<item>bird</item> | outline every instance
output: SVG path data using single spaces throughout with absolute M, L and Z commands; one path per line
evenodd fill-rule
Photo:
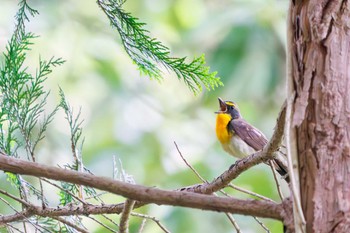
M 216 135 L 221 144 L 223 149 L 228 153 L 236 158 L 241 159 L 258 151 L 264 148 L 268 141 L 265 135 L 259 130 L 250 124 L 245 120 L 243 118 L 236 103 L 232 101 L 225 101 L 218 97 L 219 105 L 219 111 L 215 112 L 217 114 L 216 121 Z M 279 158 L 276 158 L 272 161 L 277 172 L 289 183 L 289 180 L 286 166 L 280 155 Z

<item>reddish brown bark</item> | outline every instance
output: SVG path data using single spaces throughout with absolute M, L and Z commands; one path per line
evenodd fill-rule
M 349 29 L 350 23 L 350 1 L 332 0 L 312 0 L 306 1 L 296 0 L 292 2 L 290 15 L 291 19 L 292 37 L 291 52 L 292 78 L 295 93 L 294 108 L 292 123 L 295 128 L 300 176 L 301 203 L 307 223 L 306 228 L 307 232 L 350 232 L 350 138 L 349 134 L 350 126 L 350 33 Z

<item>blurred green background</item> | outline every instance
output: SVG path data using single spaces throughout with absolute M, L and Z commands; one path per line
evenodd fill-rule
M 285 24 L 287 1 L 263 0 L 219 0 L 215 1 L 201 0 L 150 0 L 126 1 L 124 8 L 145 23 L 151 37 L 155 37 L 171 49 L 173 56 L 192 58 L 204 53 L 211 71 L 217 71 L 225 86 L 211 92 L 205 91 L 195 97 L 174 74 L 164 72 L 164 80 L 159 83 L 142 76 L 121 46 L 119 37 L 95 2 L 86 0 L 46 1 L 33 0 L 28 3 L 41 13 L 27 24 L 27 30 L 39 35 L 29 54 L 29 65 L 34 73 L 37 66 L 39 54 L 42 58 L 61 57 L 67 61 L 64 65 L 55 69 L 45 85 L 51 92 L 48 105 L 49 111 L 59 101 L 58 86 L 62 88 L 76 113 L 81 106 L 85 141 L 82 154 L 85 164 L 95 174 L 112 177 L 113 171 L 113 156 L 121 160 L 125 171 L 133 177 L 136 183 L 167 189 L 174 189 L 200 182 L 182 161 L 174 145 L 174 140 L 186 158 L 200 173 L 203 177 L 210 181 L 227 169 L 235 160 L 222 150 L 215 136 L 215 113 L 218 108 L 217 97 L 237 102 L 245 119 L 263 131 L 267 136 L 271 136 L 277 115 L 285 97 Z M 225 215 L 220 213 L 165 206 L 149 205 L 138 210 L 156 217 L 172 232 L 190 233 L 195 232 L 236 232 Z M 49 128 L 50 132 L 41 144 L 38 154 L 40 162 L 55 165 L 71 162 L 69 135 L 69 128 L 61 112 Z M 259 165 L 239 177 L 232 183 L 279 201 L 270 170 L 264 165 Z M 4 50 L 14 28 L 14 18 L 17 8 L 17 1 L 1 0 L 0 15 L 0 52 Z M 266 232 L 250 217 L 234 215 L 243 232 Z M 262 219 L 272 232 L 282 232 L 282 225 L 277 221 Z M 147 223 L 144 233 L 162 232 L 154 222 Z M 131 220 L 131 232 L 136 232 L 142 221 L 134 216 Z M 105 232 L 100 225 L 89 221 L 90 232 Z M 227 190 L 232 196 L 244 198 L 250 197 L 237 191 Z M 109 196 L 109 203 L 115 203 L 115 196 Z M 7 207 L 0 203 L 0 208 L 6 212 Z

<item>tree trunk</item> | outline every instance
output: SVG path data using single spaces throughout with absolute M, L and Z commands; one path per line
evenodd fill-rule
M 290 13 L 291 33 L 289 39 L 291 43 L 290 59 L 291 71 L 290 81 L 294 97 L 291 122 L 295 137 L 296 149 L 298 158 L 300 186 L 301 203 L 306 222 L 306 232 L 350 232 L 350 84 L 350 1 L 332 0 L 295 0 L 291 2 Z

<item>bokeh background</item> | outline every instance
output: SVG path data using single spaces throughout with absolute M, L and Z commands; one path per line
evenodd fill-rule
M 137 183 L 167 189 L 174 189 L 200 182 L 181 159 L 174 145 L 175 140 L 182 153 L 204 178 L 211 181 L 236 161 L 222 150 L 215 136 L 215 112 L 218 108 L 217 97 L 237 102 L 245 119 L 260 129 L 270 138 L 280 108 L 285 98 L 285 57 L 287 0 L 219 0 L 215 1 L 201 0 L 145 0 L 127 1 L 124 6 L 126 10 L 146 24 L 151 36 L 156 38 L 171 49 L 172 56 L 192 58 L 204 53 L 211 71 L 217 71 L 225 86 L 212 91 L 205 91 L 195 97 L 174 74 L 164 71 L 164 80 L 160 82 L 142 76 L 121 46 L 119 35 L 110 25 L 107 18 L 94 1 L 79 0 L 51 1 L 32 0 L 28 3 L 40 13 L 27 24 L 27 30 L 39 35 L 29 54 L 28 66 L 35 73 L 39 55 L 43 58 L 62 57 L 66 62 L 63 66 L 55 68 L 46 83 L 46 89 L 51 91 L 47 107 L 50 111 L 59 101 L 58 88 L 62 88 L 76 114 L 81 107 L 85 140 L 82 153 L 85 165 L 95 174 L 113 177 L 113 157 L 121 161 L 123 168 Z M 176 207 L 149 205 L 138 210 L 156 217 L 172 232 L 190 233 L 197 232 L 236 232 L 224 214 Z M 59 113 L 50 127 L 46 139 L 41 143 L 38 153 L 40 162 L 54 165 L 72 162 L 70 154 L 69 129 L 63 114 Z M 271 172 L 266 165 L 258 165 L 234 180 L 234 184 L 279 201 Z M 4 50 L 14 28 L 14 18 L 17 8 L 17 0 L 0 0 L 0 52 Z M 234 215 L 243 232 L 266 232 L 250 217 Z M 261 219 L 272 232 L 282 232 L 282 225 L 277 221 Z M 152 222 L 147 223 L 144 233 L 163 232 Z M 134 216 L 131 220 L 131 232 L 136 232 L 142 221 Z M 90 232 L 105 232 L 99 224 L 89 221 Z M 237 191 L 227 190 L 233 196 L 243 198 L 250 197 Z M 111 195 L 110 203 L 123 200 Z M 0 202 L 0 209 L 5 210 L 9 208 Z M 2 174 L 1 183 L 6 184 Z

